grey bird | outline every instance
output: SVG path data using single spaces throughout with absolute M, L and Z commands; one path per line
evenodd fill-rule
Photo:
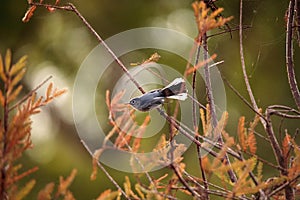
M 163 104 L 166 98 L 169 99 L 175 99 L 183 101 L 187 99 L 187 93 L 186 84 L 183 78 L 175 78 L 170 84 L 163 88 L 150 91 L 138 97 L 136 97 L 130 100 L 129 104 L 137 110 L 145 112 L 157 107 Z

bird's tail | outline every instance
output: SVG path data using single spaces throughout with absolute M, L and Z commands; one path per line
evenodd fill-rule
M 163 97 L 173 99 L 182 100 L 182 101 L 187 99 L 187 93 L 186 84 L 183 78 L 176 78 L 168 85 L 160 90 L 161 93 Z

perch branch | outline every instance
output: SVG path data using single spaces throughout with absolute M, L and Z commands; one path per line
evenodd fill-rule
M 291 92 L 292 92 L 293 97 L 298 109 L 299 111 L 300 109 L 300 93 L 297 84 L 294 68 L 293 53 L 293 28 L 292 28 L 294 20 L 294 16 L 295 2 L 297 0 L 290 0 L 288 11 L 287 27 L 286 36 L 286 63 L 288 78 L 289 83 Z

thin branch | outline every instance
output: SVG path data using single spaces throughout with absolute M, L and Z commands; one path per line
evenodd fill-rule
M 174 172 L 178 178 L 179 180 L 184 186 L 192 195 L 193 196 L 197 198 L 201 198 L 201 195 L 199 194 L 188 185 L 188 184 L 183 178 L 181 174 L 178 170 L 176 166 L 173 164 L 170 165 Z
M 68 3 L 68 5 L 66 6 L 61 6 L 38 3 L 32 2 L 28 5 L 41 6 L 47 8 L 51 7 L 52 8 L 64 10 L 74 12 L 97 39 L 104 47 L 107 51 L 114 59 L 118 64 L 124 72 L 129 78 L 136 86 L 142 93 L 146 93 L 145 92 L 141 86 L 138 83 L 132 76 L 129 72 L 125 66 L 122 62 L 109 47 L 106 43 L 94 29 L 88 22 L 81 14 L 77 9 L 72 3 Z
M 108 53 L 112 54 L 111 55 L 121 68 L 124 72 L 129 78 L 136 86 L 141 92 L 142 93 L 144 94 L 145 92 L 144 90 L 132 76 L 129 72 L 128 70 L 123 63 L 115 54 L 106 43 L 100 36 L 87 21 L 76 8 L 73 4 L 69 3 L 69 5 L 76 14 L 82 21 L 93 34 L 94 35 L 95 35 L 99 42 L 104 46 Z
M 96 161 L 98 166 L 105 174 L 108 178 L 115 186 L 124 196 L 126 199 L 130 200 L 131 198 L 127 196 L 127 194 L 125 192 L 120 186 L 109 173 L 101 163 L 98 160 Z M 94 157 L 92 152 L 90 150 L 86 143 L 82 140 L 81 141 L 81 142 L 91 156 Z
M 281 172 L 284 173 L 285 169 L 284 171 L 285 166 L 283 165 L 284 161 L 282 151 L 278 142 L 275 136 L 274 131 L 272 125 L 271 119 L 270 119 L 272 112 L 272 110 L 266 109 L 266 117 L 267 121 L 266 126 L 266 131 L 268 136 L 271 143 L 272 148 L 276 159 L 279 166 L 280 165 L 282 167 Z
M 204 191 L 205 199 L 210 199 L 208 194 L 207 192 L 209 189 L 208 183 L 202 161 L 201 152 L 201 146 L 197 145 L 197 151 L 200 169 L 201 169 L 201 174 L 203 181 L 205 189 Z M 198 110 L 196 105 L 196 101 L 193 101 L 192 108 L 193 124 L 195 132 L 195 133 L 198 132 L 198 127 L 197 122 L 196 111 Z M 192 98 L 195 99 L 196 89 L 196 76 L 197 72 L 196 69 L 193 73 L 192 78 Z M 201 45 L 197 42 L 195 40 L 195 44 L 198 46 L 196 54 L 195 66 L 197 66 L 199 62 L 201 47 Z M 201 39 L 202 38 L 199 38 L 199 42 Z
M 299 48 L 300 46 L 300 0 L 296 0 L 296 13 L 297 15 L 295 24 L 296 23 L 297 25 L 297 37 Z
M 293 179 L 288 181 L 283 184 L 272 190 L 272 192 L 267 195 L 269 199 L 271 197 L 282 190 L 286 187 L 295 182 L 300 178 L 300 174 L 294 178 Z
M 126 139 L 120 134 L 120 135 L 122 139 L 122 140 L 126 146 L 128 148 L 129 152 L 133 153 L 133 156 L 134 158 L 140 166 L 145 174 L 148 180 L 153 186 L 154 187 L 153 190 L 155 190 L 157 194 L 158 193 L 159 193 L 156 187 L 155 186 L 154 182 L 151 177 L 149 173 L 145 170 L 145 166 L 143 164 L 133 151 L 131 147 L 128 143 Z M 115 121 L 114 116 L 113 114 L 110 114 L 111 118 L 110 119 L 110 123 L 117 127 L 119 130 L 119 132 L 122 132 L 122 128 L 121 128 L 115 123 L 116 119 Z
M 209 35 L 206 37 L 208 38 L 220 35 L 222 35 L 229 32 L 230 31 L 226 30 L 224 31 L 223 31 Z M 239 30 L 240 27 L 235 27 L 237 28 L 233 28 L 232 27 L 231 32 L 233 31 L 235 31 Z M 253 27 L 250 26 L 244 26 L 243 29 L 249 29 Z
M 6 160 L 7 146 L 8 143 L 7 138 L 9 137 L 8 133 L 9 119 L 9 102 L 8 100 L 9 96 L 8 91 L 9 85 L 11 82 L 11 78 L 8 74 L 8 73 L 4 68 L 4 75 L 7 79 L 4 83 L 4 93 L 3 112 L 3 131 L 1 141 L 1 159 L 0 164 L 1 168 L 0 181 L 0 199 L 9 199 L 6 197 L 7 193 L 7 188 L 6 184 L 7 174 L 7 164 Z M 12 66 L 4 66 L 9 68 Z M 7 53 L 8 55 L 8 50 Z
M 244 79 L 246 86 L 247 91 L 249 95 L 252 105 L 255 111 L 257 111 L 256 114 L 258 111 L 258 107 L 255 99 L 251 88 L 246 70 L 243 47 L 243 27 L 242 23 L 243 11 L 243 0 L 240 0 L 240 8 L 239 13 L 240 11 L 239 20 L 239 36 L 240 50 L 240 54 L 242 70 Z M 265 129 L 266 125 L 266 121 L 262 118 L 260 116 L 260 120 L 264 127 Z
M 286 118 L 293 119 L 300 119 L 300 112 L 294 109 L 287 106 L 279 105 L 271 105 L 273 106 L 268 106 L 268 108 L 267 108 L 269 111 L 270 115 L 275 115 Z M 286 114 L 290 112 L 294 113 L 294 115 L 292 114 Z
M 226 85 L 242 100 L 248 107 L 258 115 L 265 121 L 267 121 L 267 120 L 257 109 L 256 111 L 254 107 L 253 109 L 253 106 L 246 100 L 247 99 L 243 97 L 226 78 L 221 74 L 221 76 Z
M 286 38 L 286 63 L 288 78 L 289 83 L 291 92 L 292 92 L 293 97 L 298 109 L 299 111 L 300 109 L 300 93 L 297 84 L 294 68 L 293 53 L 293 28 L 292 28 L 294 20 L 294 16 L 295 2 L 297 0 L 290 0 L 288 11 L 287 27 Z
M 34 93 L 40 88 L 54 76 L 51 75 L 48 77 L 42 82 L 32 90 L 25 96 L 12 106 L 9 108 L 9 112 L 10 111 L 14 109 L 20 105 L 24 102 L 30 97 L 31 97 L 33 93 Z

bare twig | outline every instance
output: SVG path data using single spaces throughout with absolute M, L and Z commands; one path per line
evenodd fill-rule
M 170 165 L 172 169 L 178 178 L 179 180 L 184 186 L 192 195 L 193 196 L 197 198 L 199 198 L 202 196 L 199 194 L 193 189 L 189 186 L 187 182 L 183 179 L 182 175 L 174 164 L 172 164 Z
M 31 2 L 30 5 L 41 6 L 47 8 L 52 8 L 64 10 L 69 11 L 71 11 L 75 13 L 85 25 L 92 33 L 97 39 L 104 47 L 107 51 L 114 59 L 124 72 L 129 78 L 136 86 L 142 93 L 146 93 L 145 92 L 141 86 L 138 83 L 132 76 L 129 72 L 125 66 L 122 62 L 109 47 L 106 43 L 101 37 L 88 22 L 81 14 L 77 9 L 72 3 L 68 3 L 68 5 L 66 6 L 61 6 L 45 4 L 41 3 Z
M 296 26 L 297 30 L 297 37 L 299 48 L 300 46 L 300 0 L 296 0 L 296 15 L 297 13 L 296 18 L 296 22 L 297 28 Z
M 221 76 L 222 78 L 225 83 L 239 98 L 253 111 L 258 115 L 265 121 L 266 121 L 266 119 L 257 109 L 256 111 L 254 107 L 253 109 L 253 106 L 247 101 L 245 97 L 242 96 L 226 78 L 222 75 Z
M 300 119 L 300 112 L 294 109 L 287 106 L 279 105 L 271 105 L 273 106 L 268 106 L 268 108 L 267 108 L 269 111 L 270 115 L 275 115 L 286 118 L 293 119 Z M 290 112 L 295 114 L 286 114 Z
M 223 31 L 209 35 L 206 37 L 208 38 L 220 35 L 222 35 L 229 32 L 230 31 L 226 30 L 224 31 Z M 233 28 L 232 27 L 231 32 L 234 31 L 238 31 L 239 29 L 239 27 L 235 27 L 237 28 Z M 247 29 L 252 28 L 251 26 L 244 26 L 243 29 Z
M 203 181 L 205 189 L 204 191 L 205 199 L 209 200 L 210 199 L 207 192 L 209 189 L 209 185 L 208 185 L 206 176 L 205 171 L 203 167 L 202 159 L 201 154 L 201 146 L 199 145 L 197 145 L 197 152 L 198 156 L 199 164 L 201 170 L 201 174 Z M 198 125 L 196 114 L 197 108 L 196 101 L 193 101 L 192 108 L 193 120 L 193 124 L 195 132 L 196 134 L 198 131 Z M 193 73 L 192 80 L 192 98 L 195 99 L 195 98 L 196 90 L 195 92 L 196 86 L 196 71 L 197 73 L 196 69 Z M 195 40 L 195 44 L 198 46 L 196 55 L 195 66 L 197 66 L 199 62 L 201 47 L 201 45 L 197 42 Z M 201 40 L 201 38 L 198 39 Z
M 256 112 L 257 114 L 258 112 L 258 107 L 255 99 L 251 88 L 246 70 L 246 66 L 244 57 L 243 44 L 243 27 L 242 23 L 243 11 L 243 0 L 240 0 L 240 7 L 239 24 L 239 34 L 240 52 L 241 63 L 243 74 L 243 75 L 247 90 L 248 93 L 253 107 Z M 266 121 L 261 117 L 260 116 L 260 120 L 264 127 L 265 129 L 266 125 Z
M 285 176 L 288 174 L 287 167 L 285 164 L 284 159 L 283 153 L 277 140 L 274 133 L 271 121 L 271 115 L 275 112 L 271 109 L 266 109 L 266 119 L 267 117 L 266 129 L 268 136 L 270 140 L 273 151 L 278 164 L 279 166 L 280 164 L 281 169 L 280 171 L 283 176 Z M 288 199 L 295 199 L 292 187 L 288 185 L 286 185 L 285 190 L 285 198 Z
M 108 178 L 115 186 L 124 196 L 126 199 L 130 200 L 131 198 L 127 196 L 127 194 L 125 192 L 120 186 L 109 173 L 105 168 L 98 160 L 99 159 L 95 159 L 98 161 L 96 161 L 98 166 L 105 174 Z M 90 150 L 86 143 L 82 140 L 81 141 L 81 142 L 91 156 L 94 157 L 93 153 Z
M 32 90 L 26 95 L 16 103 L 12 106 L 9 108 L 9 112 L 10 111 L 14 109 L 20 105 L 24 102 L 34 93 L 40 88 L 54 76 L 51 75 L 49 76 L 42 82 Z
M 292 28 L 294 20 L 294 16 L 295 2 L 297 0 L 290 0 L 288 11 L 287 25 L 286 38 L 286 63 L 288 78 L 289 83 L 291 92 L 292 92 L 293 97 L 298 109 L 299 111 L 300 109 L 300 93 L 297 84 L 294 68 L 293 53 L 293 30 Z
M 297 181 L 297 179 L 298 179 L 300 178 L 300 174 L 291 180 L 287 181 L 281 185 L 276 188 L 272 190 L 272 192 L 268 194 L 269 199 L 271 197 L 280 191 L 284 189 L 284 188 Z M 294 198 L 289 198 L 292 199 L 296 199 Z

